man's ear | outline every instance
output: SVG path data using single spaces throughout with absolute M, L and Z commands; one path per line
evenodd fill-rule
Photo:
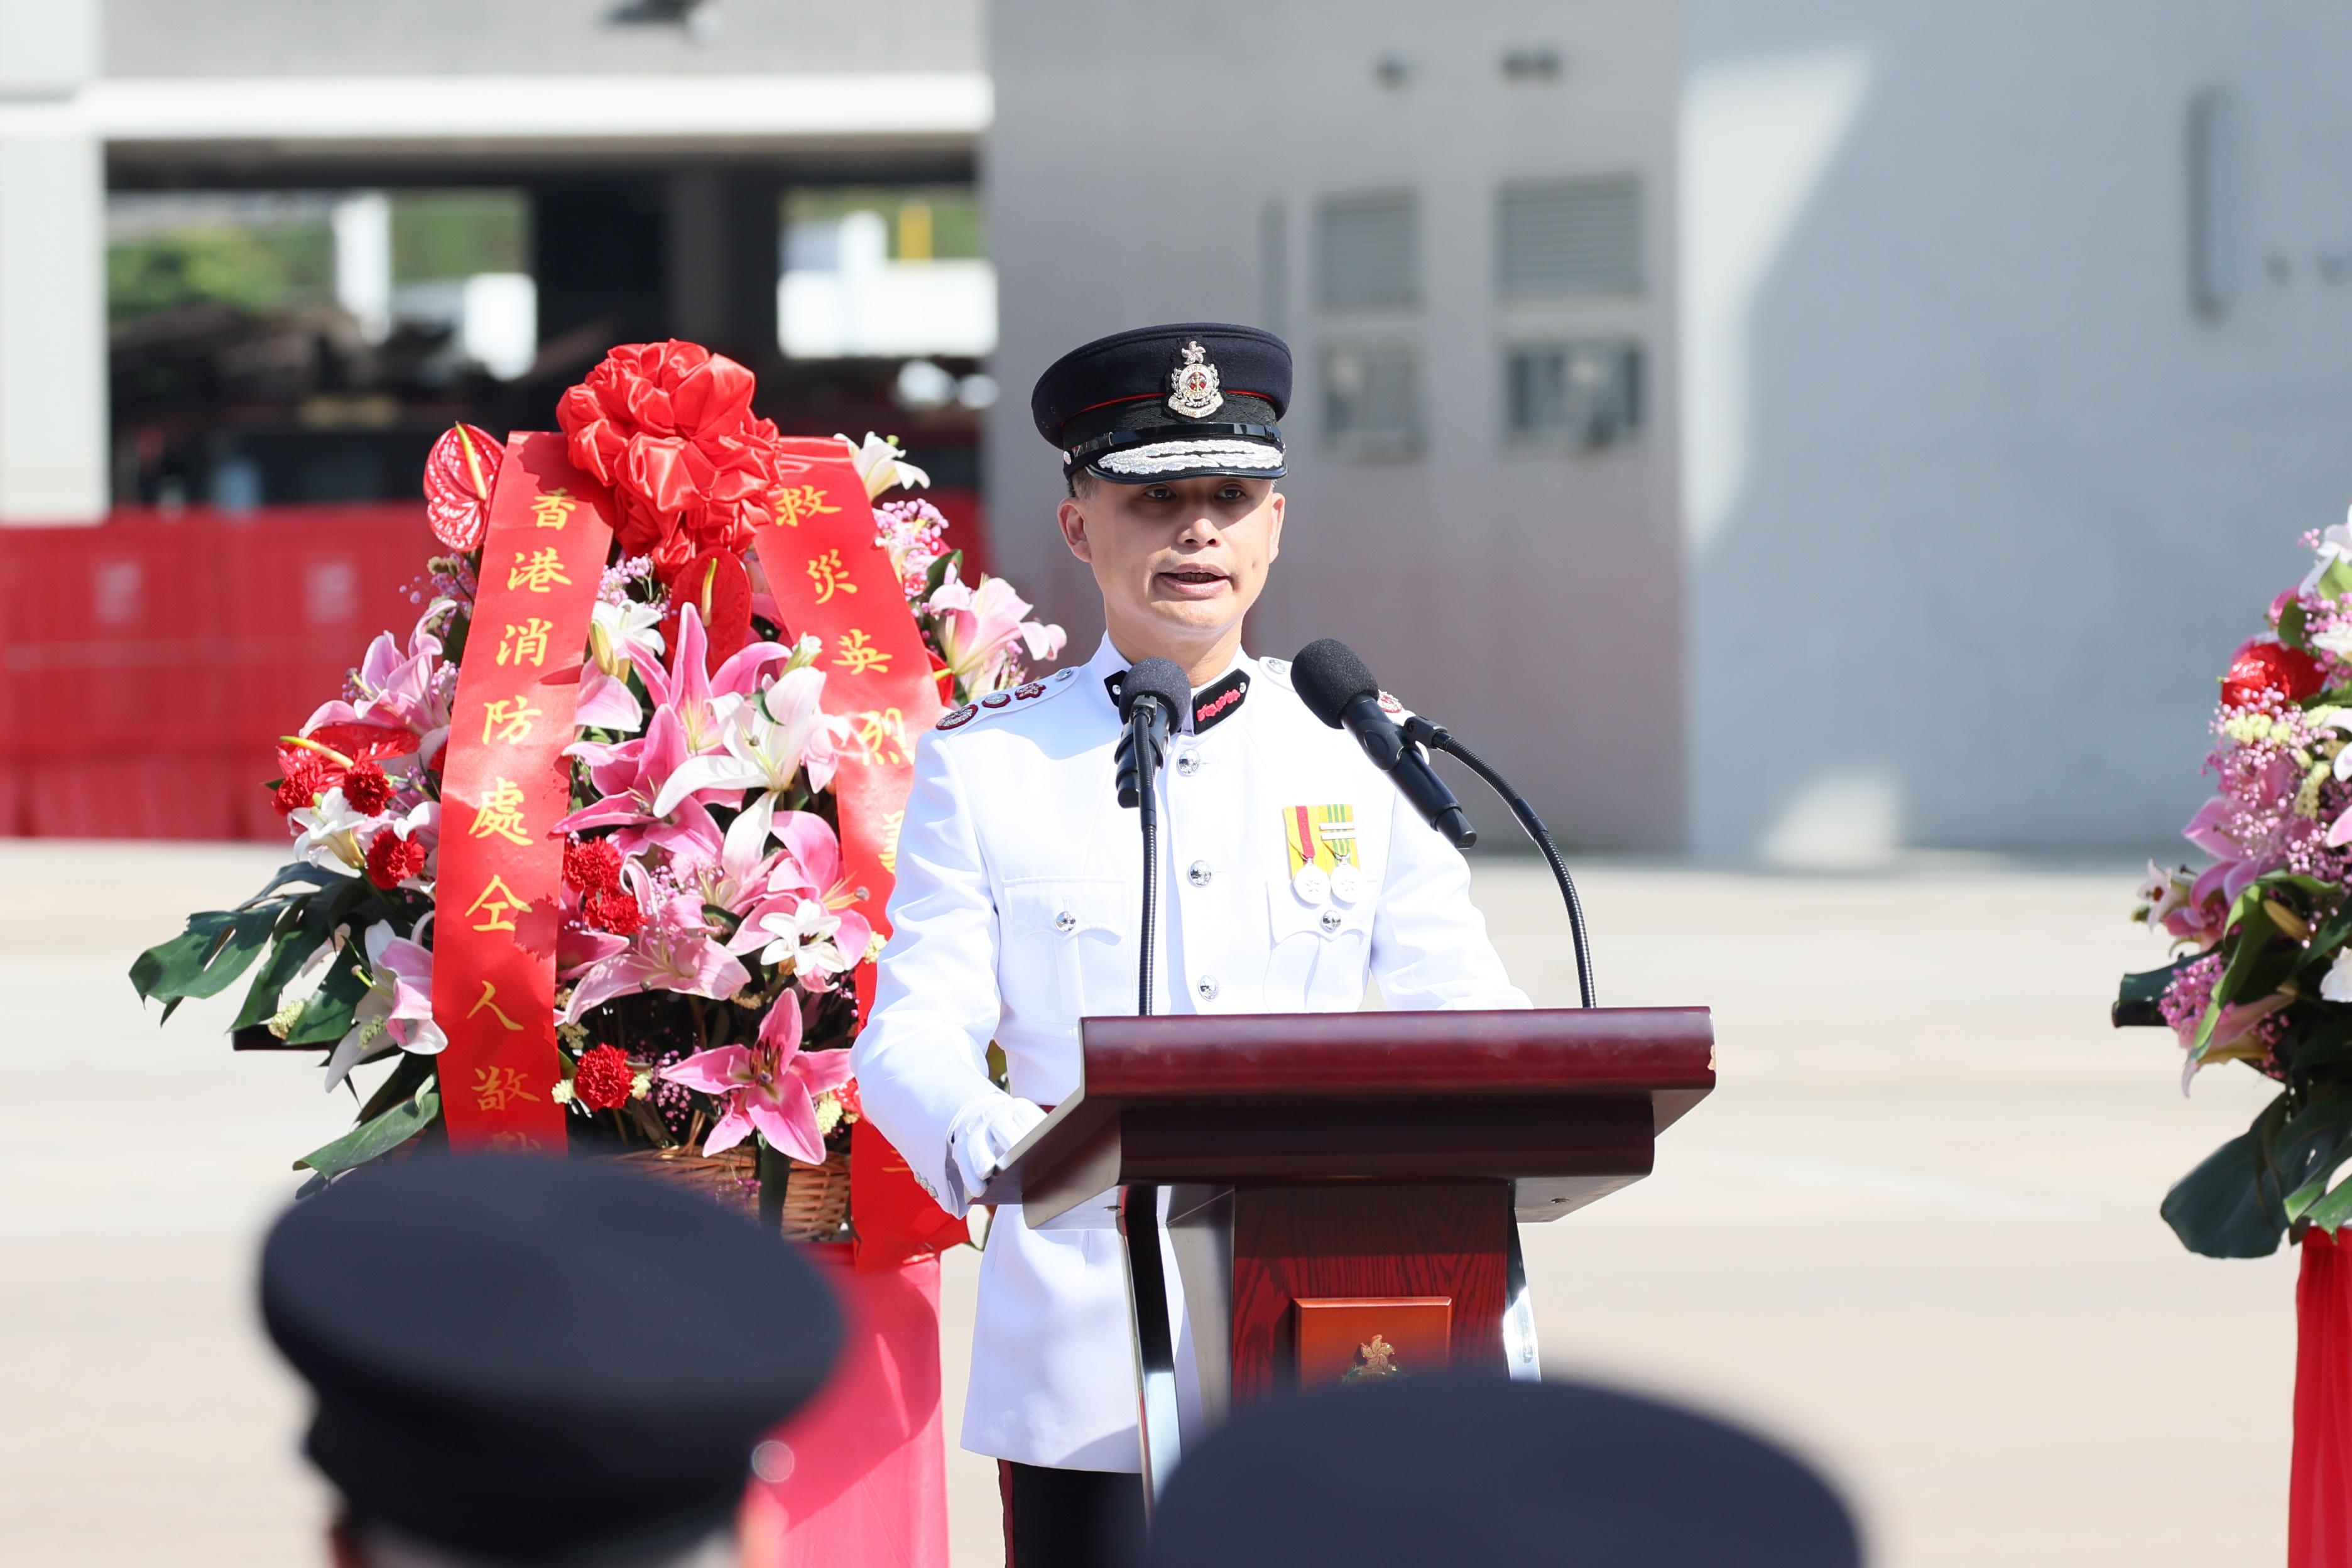
M 1057 509 L 1057 521 L 1067 546 L 1075 557 L 1091 565 L 1091 546 L 1087 535 L 1087 521 L 1076 498 L 1067 498 L 1061 501 Z
M 1276 489 L 1270 495 L 1271 515 L 1267 546 L 1267 560 L 1269 563 L 1278 558 L 1283 526 L 1286 507 L 1286 497 Z

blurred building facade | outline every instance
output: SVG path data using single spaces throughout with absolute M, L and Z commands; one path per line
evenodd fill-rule
M 760 370 L 764 408 L 803 429 L 896 429 L 954 486 L 986 482 L 995 561 L 1087 644 L 1097 628 L 1091 590 L 1051 530 L 1060 480 L 1021 395 L 1045 363 L 1086 336 L 1147 320 L 1244 319 L 1281 331 L 1299 351 L 1287 552 L 1251 636 L 1264 652 L 1342 636 L 1402 695 L 1487 747 L 1572 844 L 1804 863 L 1865 862 L 1900 847 L 2160 847 L 2196 804 L 2210 681 L 2349 491 L 2342 427 L 2352 416 L 2352 114 L 2333 89 L 2352 20 L 2287 1 L 1871 5 L 1861 0 L 1457 0 L 1442 16 L 1400 0 L 1147 6 L 1131 0 L 413 0 L 372 7 L 110 0 L 0 0 L 0 521 L 95 519 L 110 505 L 308 501 L 405 493 L 424 444 L 454 416 L 530 425 L 610 342 L 674 332 L 726 348 Z M 316 295 L 252 310 L 125 309 L 161 275 L 140 238 L 184 225 L 186 205 L 310 236 Z M 428 217 L 474 237 L 411 261 Z
M 1301 351 L 1288 547 L 1255 638 L 1275 652 L 1321 634 L 1351 640 L 1402 695 L 1486 742 L 1569 840 L 1803 864 L 1867 862 L 1903 847 L 2161 850 L 2206 792 L 2197 773 L 2215 676 L 2351 491 L 2352 115 L 2335 84 L 2352 59 L 2352 16 L 2280 1 L 1879 5 L 1863 0 L 1461 1 L 1433 16 L 1401 0 L 1290 7 L 1032 0 L 991 12 L 997 106 L 986 165 L 1003 291 L 997 374 L 1010 388 L 1087 333 L 1141 318 L 1241 317 L 1283 329 Z M 1076 623 L 1086 600 L 1046 531 L 1055 476 L 1010 408 L 989 433 L 999 553 Z

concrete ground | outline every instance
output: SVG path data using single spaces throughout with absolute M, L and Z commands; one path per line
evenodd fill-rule
M 1546 1370 L 1659 1391 L 1729 1412 L 1807 1450 L 1848 1489 L 1883 1568 L 1974 1568 L 1986 1563 L 2238 1568 L 2282 1557 L 2293 1353 L 2292 1259 L 2217 1264 L 2184 1254 L 2154 1215 L 2165 1186 L 2253 1114 L 2265 1087 L 2242 1069 L 2217 1069 L 2184 1101 L 2168 1038 L 2105 1026 L 2115 974 L 2158 960 L 2157 947 L 2124 920 L 2134 868 L 2020 866 L 1949 858 L 1878 875 L 1793 877 L 1602 863 L 1581 872 L 1604 1004 L 1712 1004 L 1722 1088 L 1663 1141 L 1655 1176 L 1573 1217 L 1525 1233 Z M 317 1564 L 324 1498 L 295 1457 L 303 1402 L 258 1335 L 250 1301 L 254 1240 L 295 1184 L 288 1162 L 345 1125 L 349 1103 L 322 1097 L 311 1058 L 230 1055 L 223 1005 L 191 1005 L 160 1033 L 123 979 L 134 951 L 257 886 L 278 858 L 264 848 L 0 843 L 0 1560 L 18 1568 Z M 1538 863 L 1484 861 L 1478 889 L 1515 975 L 1546 1005 L 1575 1000 L 1566 934 Z M 957 1568 L 999 1561 L 992 1468 L 950 1451 Z M 946 1337 L 952 1434 L 967 1352 L 973 1255 L 950 1260 Z

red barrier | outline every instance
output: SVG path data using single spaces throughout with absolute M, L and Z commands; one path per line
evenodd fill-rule
M 275 508 L 254 513 L 123 511 L 97 528 L 0 529 L 0 833 L 47 837 L 279 839 L 285 832 L 261 785 L 276 773 L 273 743 L 333 695 L 379 630 L 404 637 L 419 612 L 410 595 L 437 545 L 424 524 L 420 504 Z
M 404 642 L 422 606 L 410 596 L 439 545 L 425 526 L 421 500 L 362 504 L 273 507 L 237 514 L 194 507 L 169 516 L 149 509 L 121 509 L 102 525 L 84 528 L 0 528 L 0 837 L 283 840 L 287 834 L 261 784 L 276 775 L 275 742 L 338 694 L 373 637 L 388 630 Z M 979 496 L 971 490 L 942 490 L 929 497 L 950 519 L 949 542 L 966 551 L 968 581 L 989 562 Z

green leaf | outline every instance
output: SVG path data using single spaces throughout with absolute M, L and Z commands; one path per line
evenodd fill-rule
M 2318 594 L 2325 598 L 2337 598 L 2352 591 L 2352 563 L 2340 556 L 2331 562 L 2320 577 L 2316 585 Z
M 2223 1144 L 2167 1192 L 2159 1214 L 2189 1251 L 2214 1258 L 2253 1258 L 2273 1254 L 2287 1225 L 2283 1195 L 2264 1148 L 2284 1120 L 2284 1095 L 2268 1105 L 2245 1132 Z
M 268 960 L 258 969 L 237 1016 L 230 1026 L 233 1031 L 268 1023 L 278 1010 L 283 990 L 326 942 L 331 931 L 331 913 L 327 900 L 309 897 L 288 904 L 279 919 Z
M 287 1034 L 285 1042 L 290 1046 L 318 1045 L 330 1046 L 341 1040 L 353 1026 L 356 1003 L 368 992 L 367 983 L 359 971 L 359 957 L 347 949 L 331 965 L 324 979 L 305 1003 Z
M 239 909 L 249 909 L 259 904 L 280 888 L 297 882 L 306 882 L 320 889 L 341 883 L 355 882 L 358 879 L 330 871 L 305 862 L 291 862 L 280 868 L 268 883 L 241 904 Z
M 926 574 L 924 594 L 926 599 L 938 591 L 950 574 L 960 574 L 963 552 L 960 550 L 953 550 L 934 560 Z
M 294 1169 L 310 1169 L 329 1177 L 383 1156 L 432 1123 L 439 1116 L 439 1097 L 429 1082 L 419 1087 L 414 1097 L 403 1101 L 297 1161 Z
M 2233 911 L 2236 942 L 2228 963 L 2212 994 L 2216 1005 L 2226 1005 L 2254 994 L 2249 984 L 2250 977 L 2280 933 L 2263 900 L 2251 888 L 2240 898 L 2238 910 Z M 2208 1031 L 2200 1028 L 2200 1047 Z
M 2305 1216 L 2311 1224 L 2333 1236 L 2348 1220 L 2352 1220 L 2352 1181 L 2347 1181 L 2326 1194 L 2325 1198 L 2311 1205 Z
M 400 1061 L 362 1108 L 358 1117 L 362 1122 L 367 1122 L 389 1110 L 395 1105 L 411 1098 L 419 1088 L 430 1082 L 433 1077 L 434 1060 L 433 1057 L 403 1051 Z
M 2281 642 L 2289 647 L 2307 651 L 2308 646 L 2305 611 L 2299 600 L 2290 600 L 2280 615 L 2277 630 Z
M 2201 954 L 2189 954 L 2160 969 L 2125 974 L 2120 984 L 2117 998 L 2111 1007 L 2111 1022 L 2115 1027 L 2160 1026 L 2164 1021 L 2158 1004 L 2178 973 Z
M 130 979 L 142 998 L 162 998 L 173 1005 L 187 997 L 207 997 L 222 992 L 258 958 L 281 913 L 276 907 L 200 913 L 190 917 L 183 935 L 143 952 L 130 969 Z
M 2333 1084 L 2315 1087 L 2303 1108 L 2281 1126 L 2273 1142 L 2271 1163 L 2282 1185 L 2293 1186 L 2282 1200 L 2282 1210 L 2290 1221 L 2302 1217 L 2325 1194 L 2330 1178 L 2352 1150 L 2352 1092 Z

